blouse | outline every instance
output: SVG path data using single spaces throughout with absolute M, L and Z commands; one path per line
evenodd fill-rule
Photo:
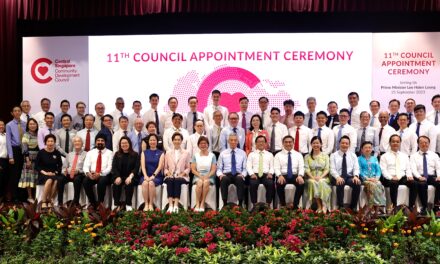
M 62 170 L 62 164 L 61 153 L 57 150 L 55 150 L 51 152 L 46 151 L 46 149 L 43 149 L 38 152 L 36 159 L 35 167 L 38 172 L 41 173 L 41 171 L 52 172 L 58 174 L 56 175 L 60 175 Z
M 22 151 L 24 155 L 25 156 L 29 156 L 29 151 L 37 151 L 39 150 L 38 145 L 38 139 L 36 134 L 34 135 L 28 132 L 27 132 L 23 135 L 22 142 Z
M 312 158 L 312 154 L 307 154 L 304 161 L 305 163 L 305 173 L 309 173 L 313 176 L 315 176 L 322 175 L 326 170 L 328 173 L 330 167 L 329 156 L 321 152 L 318 156 Z
M 360 169 L 360 176 L 362 180 L 365 180 L 369 178 L 374 178 L 379 179 L 381 175 L 381 171 L 379 163 L 376 157 L 374 156 L 370 156 L 368 160 L 366 159 L 364 155 L 362 155 L 358 157 L 358 158 Z
M 210 153 L 206 156 L 203 155 L 203 156 L 199 153 L 194 154 L 194 155 L 191 162 L 196 164 L 196 170 L 203 176 L 208 174 L 211 170 L 211 168 L 212 164 L 216 164 L 217 163 L 215 155 L 211 152 L 208 152 Z

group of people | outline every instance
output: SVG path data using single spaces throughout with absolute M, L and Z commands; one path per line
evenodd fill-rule
M 132 105 L 133 113 L 128 116 L 124 111 L 125 104 L 123 98 L 116 98 L 116 110 L 106 115 L 104 103 L 95 104 L 96 115 L 85 114 L 86 104 L 82 102 L 76 103 L 77 114 L 73 117 L 69 114 L 70 102 L 64 99 L 60 104 L 61 112 L 55 116 L 51 110 L 51 101 L 45 97 L 41 101 L 41 111 L 31 115 L 29 100 L 12 109 L 13 120 L 6 124 L 0 120 L 0 158 L 2 195 L 6 201 L 34 201 L 36 184 L 43 185 L 42 208 L 51 207 L 55 198 L 62 205 L 65 184 L 72 181 L 74 186 L 73 204 L 80 204 L 80 192 L 83 187 L 91 205 L 103 202 L 108 187 L 111 186 L 115 205 L 126 205 L 127 210 L 132 210 L 133 189 L 141 185 L 145 205 L 144 210 L 153 210 L 156 197 L 156 187 L 165 184 L 168 197 L 168 212 L 178 212 L 182 186 L 186 184 L 195 185 L 195 211 L 204 211 L 206 198 L 212 186 L 216 186 L 224 205 L 228 203 L 229 185 L 236 185 L 238 205 L 242 205 L 249 191 L 251 204 L 256 205 L 260 183 L 266 190 L 265 204 L 272 204 L 274 197 L 278 194 L 280 206 L 297 208 L 305 190 L 307 195 L 302 198 L 315 203 L 319 212 L 327 212 L 331 207 L 332 186 L 336 186 L 337 205 L 340 209 L 347 206 L 356 211 L 362 186 L 370 206 L 386 206 L 385 187 L 390 187 L 390 208 L 396 207 L 399 185 L 406 185 L 409 189 L 409 207 L 413 207 L 419 196 L 423 215 L 429 207 L 439 210 L 440 178 L 440 159 L 438 155 L 440 147 L 440 94 L 432 97 L 433 110 L 427 113 L 425 106 L 410 98 L 405 101 L 405 112 L 399 113 L 400 101 L 394 98 L 389 102 L 388 111 L 381 111 L 380 102 L 372 100 L 368 111 L 359 108 L 359 95 L 355 92 L 348 93 L 349 107 L 340 109 L 335 101 L 327 103 L 327 111 L 316 111 L 317 101 L 312 96 L 306 100 L 308 112 L 294 111 L 295 103 L 290 99 L 283 102 L 284 116 L 278 106 L 269 107 L 269 98 L 261 97 L 258 101 L 260 111 L 253 113 L 248 111 L 249 100 L 245 97 L 239 98 L 240 112 L 230 112 L 220 104 L 221 92 L 215 89 L 211 94 L 211 104 L 201 112 L 197 111 L 198 97 L 188 97 L 189 112 L 184 116 L 177 112 L 178 102 L 176 97 L 167 98 L 169 111 L 163 112 L 158 109 L 159 96 L 153 93 L 149 97 L 150 109 L 141 115 L 142 103 L 135 100 Z M 434 204 L 428 205 L 428 184 L 435 187 Z M 347 184 L 352 190 L 351 201 L 344 205 L 344 189 Z M 285 187 L 289 184 L 295 185 L 294 197 L 286 197 Z M 125 192 L 125 199 L 121 198 L 123 188 Z M 95 184 L 97 189 L 97 199 L 94 190 Z

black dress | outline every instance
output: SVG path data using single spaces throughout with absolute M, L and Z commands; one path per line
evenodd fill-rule
M 61 175 L 62 168 L 62 164 L 61 153 L 57 150 L 50 152 L 46 151 L 46 149 L 43 149 L 38 152 L 35 163 L 35 168 L 38 172 L 38 176 L 37 185 L 44 185 L 48 178 L 49 179 L 58 180 Z M 41 173 L 42 169 L 47 172 L 52 172 L 56 174 L 55 176 L 48 176 Z

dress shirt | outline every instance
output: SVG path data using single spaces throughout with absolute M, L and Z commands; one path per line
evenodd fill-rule
M 199 139 L 202 135 L 196 132 L 188 137 L 186 150 L 189 152 L 191 159 L 194 155 L 195 154 L 201 152 L 197 144 Z M 211 151 L 210 148 L 212 146 L 209 146 L 208 149 L 209 153 Z
M 345 135 L 349 137 L 350 139 L 350 151 L 355 152 L 357 143 L 357 132 L 356 130 L 353 126 L 346 124 L 342 127 L 341 137 Z M 335 151 L 337 151 L 336 147 L 339 146 L 339 139 L 338 137 L 339 133 L 339 129 L 342 125 L 341 124 L 333 128 L 333 131 L 335 135 Z
M 224 107 L 219 105 L 219 106 L 210 105 L 205 108 L 203 113 L 204 115 L 205 125 L 208 124 L 211 126 L 215 123 L 213 119 L 213 113 L 218 110 L 222 113 L 223 119 L 221 125 L 223 127 L 227 126 L 228 124 L 228 116 L 229 112 L 227 108 Z
M 161 122 L 160 121 L 160 116 L 163 114 L 159 111 L 152 108 L 145 112 L 142 118 L 145 125 L 149 122 L 155 122 L 156 124 L 156 115 L 155 111 L 157 111 L 157 114 L 159 118 L 158 124 L 159 122 L 158 132 L 159 130 L 159 135 L 163 135 L 165 130 L 164 129 Z
M 382 135 L 379 142 L 379 150 L 380 152 L 384 152 L 388 151 L 389 145 L 389 140 L 392 135 L 396 133 L 396 131 L 392 127 L 387 124 L 383 127 L 382 134 Z M 380 131 L 382 127 L 380 126 L 377 130 L 378 137 L 379 139 Z
M 125 136 L 124 130 L 125 131 L 127 131 L 126 136 L 130 138 L 131 136 L 131 131 L 127 129 L 128 130 L 125 130 L 120 129 L 115 132 L 114 133 L 112 137 L 112 150 L 113 152 L 117 152 L 119 149 L 119 142 L 122 137 Z
M 376 113 L 374 116 L 371 112 L 370 126 L 375 127 L 373 128 L 377 128 L 381 127 L 381 125 L 379 119 L 379 113 Z M 372 126 L 371 124 L 372 122 Z
M 70 175 L 75 157 L 76 153 L 76 151 L 73 151 L 68 153 L 64 162 L 63 167 L 63 172 L 66 172 L 67 169 L 67 171 L 66 175 Z M 87 154 L 88 153 L 82 150 L 78 153 L 78 158 L 76 166 L 76 168 L 74 169 L 78 170 L 79 173 L 83 173 L 84 162 Z
M 64 128 L 63 128 L 56 130 L 57 131 L 53 134 L 56 136 L 56 149 L 60 152 L 62 156 L 66 157 L 68 153 L 65 152 L 66 138 L 66 129 Z M 76 135 L 77 131 L 73 129 L 69 129 L 69 151 L 67 152 L 71 152 L 73 149 L 73 144 L 72 140 L 75 135 Z
M 429 137 L 430 137 L 430 133 L 433 133 L 432 129 L 435 127 L 434 124 L 426 119 L 421 122 L 419 130 L 419 135 L 417 136 L 421 136 L 423 135 Z M 417 130 L 417 121 L 416 121 L 409 126 L 409 129 L 413 131 L 417 134 L 416 132 Z
M 22 146 L 21 145 L 21 141 L 19 132 L 18 127 L 18 122 L 20 122 L 24 134 L 26 130 L 26 123 L 20 120 L 18 121 L 14 119 L 12 120 L 6 124 L 6 136 L 7 152 L 10 160 L 11 159 L 13 158 L 13 152 L 12 147 Z
M 368 141 L 372 142 L 374 151 L 376 156 L 378 155 L 379 149 L 379 140 L 378 133 L 375 127 L 367 126 L 365 129 L 365 138 L 363 142 Z M 360 153 L 361 149 L 361 141 L 364 127 L 360 127 L 357 131 L 357 140 L 356 153 Z
M 220 150 L 222 151 L 228 148 L 229 148 L 228 138 L 231 133 L 234 133 L 233 128 L 229 126 L 226 127 L 221 130 L 220 141 Z M 236 126 L 237 130 L 238 140 L 241 149 L 244 149 L 245 139 L 245 131 L 238 125 Z
M 408 112 L 406 113 L 408 116 L 410 124 L 414 123 L 415 121 L 416 123 L 416 119 L 414 113 L 415 112 Z
M 117 109 L 114 110 L 114 111 L 110 113 L 112 115 L 113 119 L 113 130 L 116 131 L 119 129 L 119 118 L 123 115 L 128 117 L 128 115 L 122 111 L 122 112 Z
M 86 144 L 87 132 L 87 130 L 89 129 L 85 128 L 76 133 L 76 136 L 79 136 L 82 140 L 83 144 L 82 149 L 84 149 Z M 90 129 L 90 149 L 93 149 L 95 146 L 95 138 L 98 133 L 98 132 L 95 128 L 91 128 L 93 129 Z
M 178 129 L 173 126 L 165 130 L 163 137 L 163 142 L 164 148 L 167 152 L 169 149 L 173 149 L 174 147 L 172 140 L 172 135 L 177 132 L 179 132 L 181 135 L 182 133 L 183 138 L 181 146 L 184 149 L 186 149 L 187 145 L 187 141 L 189 137 L 189 134 L 187 130 L 183 128 L 180 128 Z
M 194 123 L 193 125 L 194 117 L 194 112 L 188 112 L 185 119 L 185 122 L 182 123 L 182 127 L 186 129 L 190 135 L 192 135 L 194 130 Z M 196 114 L 196 120 L 204 120 L 204 115 L 200 112 L 195 112 Z
M 42 127 L 44 128 L 39 128 L 38 133 L 38 145 L 40 150 L 44 148 L 45 148 L 45 144 L 44 139 L 46 135 L 50 134 L 50 131 L 48 127 L 46 126 Z M 51 133 L 51 134 L 56 135 L 56 131 L 53 127 Z
M 129 130 L 134 130 L 134 121 L 138 118 L 142 118 L 142 114 L 140 113 L 138 114 L 134 112 L 128 116 L 129 124 L 128 126 Z M 146 124 L 145 122 L 144 127 Z
M 277 153 L 274 158 L 274 171 L 276 176 L 278 177 L 281 175 L 287 175 L 288 169 L 287 170 L 288 160 L 288 152 L 285 148 L 283 150 Z M 290 150 L 291 154 L 292 164 L 292 173 L 293 175 L 304 176 L 304 159 L 302 155 L 298 152 L 297 153 L 294 149 Z
M 259 166 L 260 152 L 264 153 L 263 154 L 263 173 L 266 174 L 274 174 L 274 159 L 273 154 L 265 150 L 262 151 L 258 150 L 256 150 L 249 153 L 247 160 L 246 169 L 249 175 L 256 174 L 254 175 L 258 176 L 259 168 Z
M 290 128 L 295 125 L 294 121 L 294 117 L 293 112 L 290 116 L 286 117 L 286 115 L 280 117 L 280 118 L 279 122 L 284 124 L 288 127 L 286 128 Z M 287 121 L 286 119 L 287 117 Z
M 268 150 L 269 150 L 270 138 L 266 130 L 256 130 L 258 131 L 252 130 L 248 130 L 247 134 L 246 132 L 245 145 L 245 152 L 248 154 L 253 151 L 256 150 L 256 146 L 255 141 L 258 136 L 264 136 L 266 139 L 265 149 Z
M 246 119 L 246 128 L 245 133 L 250 127 L 250 122 L 253 115 L 254 114 L 248 111 L 247 111 L 245 112 L 244 112 Z M 241 112 L 237 112 L 238 116 L 239 116 L 239 120 L 238 125 L 240 127 L 242 127 L 242 122 L 243 112 L 239 111 Z
M 208 133 L 207 133 L 210 144 L 210 149 L 211 147 L 212 151 L 219 152 L 221 151 L 220 142 L 220 136 L 222 128 L 220 125 L 220 127 L 215 124 L 209 128 Z
M 434 152 L 440 153 L 440 124 L 439 126 L 435 126 L 431 129 L 429 139 L 430 137 L 430 145 L 429 149 Z
M 352 109 L 351 112 L 351 116 L 350 120 L 351 120 L 350 124 L 353 128 L 357 129 L 360 128 L 360 114 L 362 111 L 359 106 L 355 106 L 357 107 L 349 107 L 348 110 Z
M 311 138 L 313 137 L 313 130 L 309 129 L 306 125 L 301 125 L 299 131 L 299 135 L 300 139 L 299 144 L 299 152 L 303 154 L 309 153 L 311 148 L 310 145 Z M 296 140 L 296 136 L 297 126 L 295 125 L 288 129 L 289 134 Z
M 328 155 L 329 155 L 333 152 L 335 145 L 335 136 L 333 130 L 329 128 L 326 126 L 322 126 L 321 129 L 320 135 L 322 142 L 322 152 Z M 313 129 L 313 136 L 317 136 L 319 131 L 319 127 L 317 127 Z
M 283 138 L 289 134 L 287 126 L 282 123 L 278 122 L 275 125 L 275 151 L 278 151 L 282 149 L 284 147 L 283 146 L 282 142 Z M 268 141 L 270 145 L 273 127 L 273 123 L 271 122 L 269 126 L 266 127 L 269 137 Z M 271 146 L 268 147 L 271 148 Z
M 1 133 L 0 136 L 0 158 L 2 158 L 6 159 L 8 157 L 6 139 L 6 133 Z
M 414 131 L 410 130 L 409 128 L 405 128 L 403 131 L 399 130 L 394 133 L 400 136 L 401 136 L 401 144 L 400 151 L 404 153 L 409 156 L 416 152 L 417 152 L 418 147 L 417 140 L 418 138 Z
M 437 112 L 435 109 L 433 110 L 432 110 L 426 114 L 426 119 L 432 123 L 433 124 L 435 124 L 435 119 L 436 115 L 437 113 L 438 118 L 438 124 L 440 124 L 440 111 L 438 111 L 438 113 L 435 112 Z
M 134 151 L 138 153 L 139 151 L 139 144 L 142 146 L 142 141 L 147 135 L 147 133 L 143 131 L 139 132 L 140 131 L 134 130 L 130 133 L 129 132 L 130 139 L 132 143 L 132 147 Z M 138 137 L 139 133 L 141 133 L 141 138 L 140 142 L 137 140 L 139 139 Z
M 95 148 L 86 153 L 86 157 L 84 162 L 83 171 L 85 174 L 89 172 L 95 172 L 97 163 L 97 159 L 99 154 L 99 149 Z M 102 155 L 101 171 L 100 176 L 104 176 L 108 175 L 111 171 L 112 167 L 113 153 L 111 150 L 105 148 L 105 149 L 102 150 L 101 157 Z
M 217 164 L 217 176 L 226 175 L 224 174 L 231 173 L 232 163 L 231 165 L 232 152 L 231 154 L 232 149 L 228 148 L 220 153 L 219 158 Z M 246 167 L 247 163 L 247 159 L 246 154 L 242 149 L 236 148 L 233 150 L 235 151 L 236 169 L 237 174 L 240 174 L 246 177 L 247 173 Z
M 32 118 L 32 114 L 30 113 L 26 113 L 22 112 L 20 119 L 24 122 L 27 123 L 28 121 L 28 119 Z
M 339 115 L 337 114 L 333 116 L 329 115 L 328 116 L 327 123 L 326 121 L 326 126 L 330 128 L 331 129 L 332 129 L 336 126 L 340 124 L 339 119 Z
M 101 118 L 103 117 L 96 115 L 95 116 L 94 127 L 96 131 L 100 131 L 102 128 L 103 127 Z
M 61 121 L 61 117 L 65 114 L 67 113 L 65 113 L 61 112 L 57 114 L 54 119 L 54 125 L 53 125 L 55 129 L 59 129 L 63 127 Z
M 78 115 L 73 116 L 72 119 L 72 125 L 71 125 L 73 129 L 76 129 L 74 130 L 78 131 L 84 128 L 84 117 L 77 114 Z
M 168 111 L 170 112 L 164 112 L 160 117 L 160 126 L 163 127 L 164 131 L 165 131 L 173 126 L 172 120 L 172 116 L 173 116 L 175 112 Z M 185 122 L 185 118 L 183 118 L 182 123 L 182 127 Z
M 35 113 L 32 117 L 37 121 L 39 128 L 42 128 L 46 126 L 45 121 L 45 116 L 46 112 L 42 111 Z
M 264 112 L 264 116 L 263 118 L 263 113 L 262 111 L 258 111 L 256 114 L 260 115 L 261 118 L 262 116 L 263 122 L 263 126 L 264 128 L 268 127 L 271 123 L 272 122 L 270 116 L 270 109 L 266 109 Z
M 332 153 L 330 157 L 330 172 L 332 176 L 336 179 L 342 175 L 342 168 L 343 154 L 345 154 L 341 151 L 337 151 L 333 153 Z M 346 153 L 345 151 L 346 156 L 347 170 L 348 177 L 359 176 L 360 172 L 359 164 L 358 162 L 358 158 L 355 153 L 351 151 L 347 151 Z
M 412 175 L 416 178 L 419 178 L 424 177 L 423 172 L 423 152 L 421 151 L 417 151 L 410 156 L 410 163 Z M 438 155 L 432 151 L 427 150 L 426 154 L 427 164 L 427 171 L 429 176 L 440 176 L 440 159 Z
M 394 175 L 400 180 L 403 176 L 411 177 L 412 175 L 409 157 L 405 153 L 398 151 L 397 153 L 390 150 L 381 156 L 380 161 L 380 165 L 383 177 L 388 180 L 391 180 Z M 396 159 L 399 161 L 398 166 L 399 170 L 396 176 Z
M 377 178 L 375 179 L 379 180 L 381 176 L 381 171 L 380 166 L 378 160 L 375 156 L 370 156 L 368 161 L 364 155 L 362 155 L 358 157 L 358 159 L 360 170 L 360 178 L 364 180 L 372 178 Z
M 312 127 L 311 129 L 317 128 L 318 126 L 316 119 L 316 111 L 312 113 L 309 112 L 305 114 L 304 124 L 307 128 L 308 127 L 310 116 L 312 116 Z

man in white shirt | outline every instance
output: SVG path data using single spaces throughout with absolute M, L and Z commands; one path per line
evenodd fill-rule
M 247 97 L 242 97 L 239 99 L 240 111 L 240 112 L 236 113 L 239 115 L 239 119 L 238 123 L 239 125 L 245 132 L 246 133 L 250 127 L 250 123 L 253 113 L 252 113 L 248 111 L 247 112 L 249 101 Z
M 151 108 L 146 112 L 144 114 L 142 118 L 145 124 L 148 124 L 148 122 L 155 122 L 156 126 L 156 131 L 158 135 L 163 135 L 164 131 L 164 129 L 160 121 L 160 116 L 163 114 L 158 111 L 159 98 L 159 94 L 154 93 L 149 96 L 149 101 Z
M 245 139 L 245 132 L 242 128 L 238 126 L 238 122 L 239 118 L 237 113 L 235 112 L 230 112 L 228 116 L 228 120 L 229 126 L 224 127 L 221 132 L 220 139 L 220 147 L 221 151 L 225 150 L 229 148 L 228 141 L 229 134 L 235 133 L 238 137 L 238 144 L 237 148 L 244 149 Z
M 83 186 L 90 204 L 96 207 L 96 198 L 93 190 L 93 186 L 97 183 L 98 199 L 98 203 L 103 203 L 105 197 L 107 186 L 111 184 L 111 174 L 110 174 L 112 167 L 113 154 L 111 150 L 105 148 L 105 138 L 102 134 L 98 134 L 95 139 L 95 144 L 96 148 L 93 149 L 87 153 L 84 163 L 83 171 L 86 176 L 83 182 Z
M 39 112 L 35 113 L 32 117 L 38 122 L 39 126 L 39 128 L 41 128 L 45 127 L 45 114 L 50 111 L 51 103 L 50 99 L 46 98 L 42 98 L 40 102 L 40 105 L 42 110 Z
M 300 111 L 298 111 L 294 113 L 294 126 L 293 126 L 288 130 L 290 135 L 294 138 L 294 150 L 302 154 L 303 156 L 310 152 L 310 143 L 311 139 L 313 136 L 313 131 L 304 125 L 304 113 Z
M 256 137 L 255 142 L 256 146 L 256 150 L 250 153 L 247 159 L 247 171 L 250 178 L 250 191 L 251 201 L 255 208 L 257 201 L 257 197 L 259 184 L 263 184 L 266 189 L 266 203 L 269 208 L 272 202 L 274 189 L 274 159 L 273 155 L 269 152 L 265 150 L 267 140 L 265 136 L 260 135 Z
M 94 128 L 95 117 L 94 116 L 90 114 L 86 114 L 84 117 L 84 122 L 85 128 L 79 131 L 78 131 L 76 135 L 82 139 L 84 151 L 88 152 L 89 151 L 95 147 L 95 140 L 94 140 L 98 132 L 99 131 Z
M 20 104 L 21 110 L 22 108 L 21 120 L 27 123 L 30 118 L 32 117 L 31 110 L 31 106 L 29 101 L 27 100 L 23 100 Z
M 321 138 L 322 144 L 322 152 L 328 155 L 329 155 L 333 152 L 335 140 L 335 136 L 333 130 L 326 126 L 327 120 L 327 114 L 323 111 L 321 111 L 316 114 L 317 127 L 313 129 L 313 136 L 317 136 Z
M 129 130 L 132 130 L 134 126 L 134 122 L 137 118 L 141 118 L 142 116 L 141 109 L 142 111 L 142 104 L 140 101 L 136 100 L 134 102 L 133 100 L 132 108 L 134 112 L 128 116 L 129 122 Z
M 190 107 L 190 111 L 187 114 L 183 127 L 187 130 L 190 135 L 196 132 L 195 131 L 194 125 L 197 120 L 203 120 L 204 122 L 204 117 L 202 113 L 197 111 L 198 101 L 197 97 L 193 96 L 192 96 L 188 98 L 188 106 Z
M 46 135 L 51 134 L 55 135 L 56 130 L 55 130 L 53 126 L 54 118 L 54 114 L 51 112 L 47 112 L 48 113 L 45 113 L 44 122 L 44 126 L 45 127 L 39 128 L 37 136 L 38 142 L 38 146 L 40 150 L 44 148 L 45 148 L 45 139 L 44 141 Z
M 218 90 L 213 90 L 211 94 L 211 96 L 212 104 L 207 106 L 204 110 L 204 118 L 205 122 L 211 126 L 214 124 L 213 115 L 214 111 L 218 110 L 222 112 L 223 117 L 222 126 L 224 127 L 228 125 L 228 116 L 229 114 L 228 109 L 220 105 L 219 104 L 221 96 L 221 92 Z
M 126 137 L 130 137 L 130 132 L 128 128 L 128 117 L 126 116 L 123 116 L 119 117 L 119 130 L 115 131 L 112 137 L 112 142 L 113 146 L 112 151 L 116 153 L 119 149 L 119 143 L 120 139 L 124 136 Z
M 378 128 L 380 127 L 379 116 L 380 106 L 380 102 L 376 100 L 372 100 L 369 105 L 370 110 L 371 114 L 370 125 L 372 127 Z
M 426 109 L 424 105 L 418 104 L 414 109 L 414 114 L 416 118 L 416 122 L 412 123 L 410 127 L 409 126 L 410 130 L 414 131 L 418 137 L 423 136 L 421 135 L 428 136 L 432 140 L 431 136 L 432 137 L 435 133 L 434 129 L 435 131 L 434 125 L 433 123 L 426 119 Z
M 348 99 L 350 107 L 348 109 L 349 117 L 348 124 L 352 126 L 353 128 L 358 129 L 360 126 L 360 114 L 361 110 L 358 104 L 359 104 L 359 96 L 357 92 L 350 92 L 348 95 Z
M 330 173 L 332 177 L 331 179 L 333 185 L 336 185 L 337 195 L 337 204 L 340 209 L 345 207 L 343 203 L 344 197 L 344 193 L 345 185 L 351 186 L 352 190 L 352 197 L 350 204 L 350 208 L 355 211 L 357 208 L 358 201 L 360 193 L 361 182 L 359 178 L 360 170 L 359 166 L 358 159 L 355 153 L 349 150 L 350 144 L 350 138 L 347 136 L 342 136 L 339 141 L 340 150 L 330 155 Z
M 413 98 L 410 98 L 406 99 L 404 106 L 406 110 L 406 112 L 408 116 L 408 122 L 409 120 L 408 126 L 409 126 L 414 122 L 416 121 L 414 113 L 414 109 L 416 105 L 416 103 L 414 99 Z
M 392 135 L 389 140 L 390 150 L 381 156 L 380 163 L 383 179 L 383 185 L 390 188 L 390 196 L 392 204 L 389 209 L 393 209 L 391 206 L 397 207 L 397 198 L 399 185 L 406 185 L 410 189 L 409 206 L 411 209 L 414 206 L 417 195 L 417 186 L 412 174 L 409 157 L 405 154 L 400 151 L 401 139 L 399 135 Z
M 68 112 L 70 108 L 70 102 L 67 100 L 65 99 L 61 101 L 60 106 L 61 112 L 55 116 L 54 127 L 55 129 L 59 129 L 62 128 L 61 119 L 61 118 L 64 114 L 68 114 Z
M 205 135 L 205 130 L 204 121 L 202 120 L 197 120 L 194 126 L 196 131 L 194 134 L 190 135 L 187 141 L 187 148 L 186 148 L 190 155 L 190 157 L 193 157 L 193 155 L 200 152 L 200 150 L 198 146 L 198 141 L 201 136 Z M 209 146 L 208 149 L 210 148 Z
M 127 116 L 127 114 L 123 112 L 125 105 L 124 99 L 122 97 L 118 97 L 115 102 L 115 106 L 116 108 L 111 114 L 113 118 L 113 127 L 114 131 L 117 131 L 119 128 L 119 118 L 122 116 Z
M 102 119 L 105 114 L 105 106 L 103 103 L 99 102 L 95 104 L 95 110 L 96 114 L 94 118 L 94 127 L 96 131 L 100 131 L 102 128 Z
M 217 160 L 219 155 L 221 151 L 220 142 L 220 137 L 222 129 L 221 123 L 222 125 L 223 116 L 220 110 L 216 110 L 218 111 L 214 111 L 213 116 L 214 123 L 209 129 L 207 135 L 209 140 L 212 151 L 215 155 Z
M 400 129 L 399 128 L 397 122 L 397 117 L 399 113 L 400 105 L 400 101 L 396 99 L 393 99 L 389 101 L 389 105 L 388 108 L 390 113 L 389 115 L 389 119 L 388 124 L 396 130 Z
M 410 158 L 411 170 L 414 178 L 417 183 L 418 189 L 418 193 L 422 207 L 420 211 L 421 215 L 426 215 L 426 211 L 428 204 L 428 184 L 435 185 L 437 193 L 440 181 L 436 181 L 438 175 L 440 175 L 440 159 L 438 155 L 432 151 L 429 150 L 430 139 L 425 136 L 421 136 L 418 140 L 418 145 L 420 150 L 412 154 Z M 435 200 L 434 204 L 438 204 L 438 200 Z
M 61 154 L 64 157 L 73 150 L 73 145 L 72 140 L 74 136 L 75 136 L 77 132 L 75 129 L 71 129 L 71 122 L 72 120 L 70 115 L 68 114 L 64 114 L 61 118 L 62 128 L 59 129 L 54 133 L 56 137 L 56 148 Z
M 177 113 L 178 103 L 178 99 L 175 97 L 173 96 L 168 99 L 168 103 L 169 111 L 167 112 L 162 113 L 160 120 L 161 126 L 163 127 L 164 131 L 171 127 L 172 127 L 173 124 L 172 119 L 174 114 Z M 182 123 L 184 122 L 183 117 L 182 115 Z
M 130 134 L 129 132 L 131 143 L 132 141 L 132 146 L 133 150 L 139 154 L 142 153 L 142 140 L 147 136 L 147 132 L 143 131 L 144 125 L 142 118 L 136 118 L 134 121 L 133 129 Z
M 429 121 L 435 125 L 436 125 L 440 124 L 440 94 L 437 94 L 432 97 L 431 102 L 433 109 L 433 110 L 428 113 L 427 116 L 428 121 Z
M 294 124 L 294 113 L 293 113 L 295 105 L 294 101 L 290 99 L 283 101 L 283 104 L 285 115 L 280 117 L 280 122 L 286 125 L 288 127 L 286 128 L 291 128 Z
M 260 111 L 257 112 L 257 114 L 259 114 L 262 119 L 262 123 L 264 128 L 268 127 L 270 125 L 271 121 L 270 114 L 270 110 L 268 107 L 269 102 L 268 98 L 263 96 L 259 98 L 259 105 Z
M 350 118 L 350 113 L 348 109 L 344 108 L 339 111 L 339 118 L 340 124 L 332 129 L 335 135 L 335 151 L 339 150 L 339 144 L 341 137 L 345 135 L 349 137 L 350 139 L 350 150 L 354 153 L 356 149 L 357 137 L 357 133 L 355 128 L 348 124 L 348 122 Z M 360 121 L 360 115 L 358 119 L 359 123 Z M 360 126 L 360 123 L 357 124 Z M 354 117 L 353 114 L 352 117 Z
M 361 154 L 361 147 L 363 143 L 363 142 L 368 141 L 372 142 L 374 154 L 377 156 L 379 151 L 379 143 L 377 131 L 376 129 L 370 126 L 369 127 L 370 121 L 370 114 L 366 111 L 362 111 L 360 115 L 360 126 L 361 126 L 357 131 L 357 140 L 356 153 L 359 157 Z
M 275 155 L 274 162 L 274 171 L 277 178 L 277 192 L 279 197 L 281 208 L 286 206 L 285 192 L 285 188 L 287 184 L 294 184 L 296 188 L 293 201 L 293 205 L 288 205 L 293 207 L 293 209 L 298 209 L 299 201 L 303 194 L 304 190 L 304 160 L 302 155 L 298 152 L 293 149 L 294 145 L 294 140 L 292 136 L 288 135 L 283 138 L 283 150 L 279 152 Z
M 338 105 L 335 101 L 331 101 L 327 104 L 328 118 L 328 119 L 325 125 L 331 129 L 340 124 L 339 122 L 338 109 Z
M 280 109 L 276 107 L 272 107 L 271 110 L 271 124 L 268 126 L 266 128 L 270 137 L 270 152 L 274 155 L 275 155 L 282 150 L 283 146 L 282 139 L 286 136 L 288 135 L 288 130 L 287 126 L 279 122 L 280 118 Z
M 186 149 L 187 145 L 187 141 L 189 137 L 189 134 L 187 130 L 183 128 L 182 127 L 183 118 L 181 114 L 177 113 L 175 113 L 172 118 L 172 126 L 169 128 L 165 130 L 163 137 L 163 143 L 165 151 L 167 151 L 174 148 L 172 140 L 172 135 L 177 132 L 179 133 L 183 136 L 181 148 Z
M 390 126 L 388 125 L 389 113 L 385 111 L 381 111 L 379 114 L 380 127 L 378 129 L 379 149 L 379 154 L 378 159 L 380 159 L 380 155 L 384 154 L 389 148 L 389 140 L 391 135 L 395 134 L 395 130 Z
M 316 98 L 314 97 L 310 97 L 308 98 L 307 99 L 307 103 L 308 113 L 305 114 L 304 124 L 310 129 L 313 129 L 317 127 L 318 126 L 316 120 Z
M 418 147 L 417 142 L 417 136 L 414 131 L 410 130 L 408 127 L 408 115 L 405 113 L 400 113 L 398 116 L 397 123 L 398 121 L 399 128 L 395 134 L 399 135 L 401 138 L 401 146 L 400 151 L 404 153 L 409 156 L 417 152 Z

